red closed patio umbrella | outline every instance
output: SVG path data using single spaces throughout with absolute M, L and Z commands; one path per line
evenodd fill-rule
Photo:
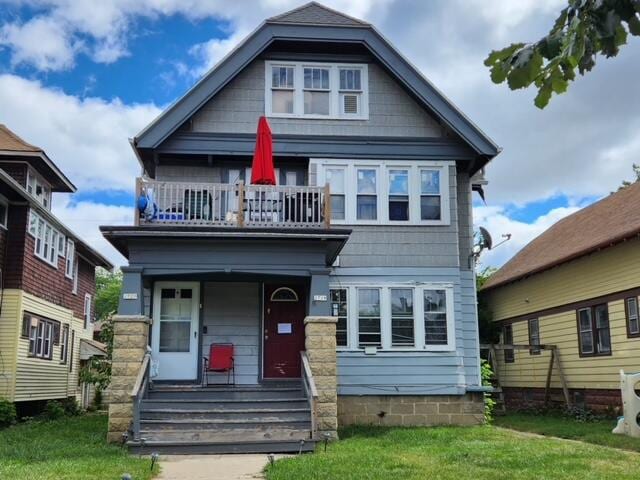
M 258 123 L 256 143 L 252 165 L 251 184 L 276 185 L 275 172 L 273 163 L 272 144 L 272 134 L 266 117 L 261 116 Z

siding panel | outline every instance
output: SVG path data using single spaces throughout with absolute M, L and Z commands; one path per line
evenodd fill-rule
M 207 334 L 203 335 L 203 355 L 208 357 L 210 343 L 234 343 L 235 349 L 236 384 L 258 384 L 260 328 L 260 286 L 256 283 L 232 283 L 206 282 L 204 286 L 203 319 L 203 325 L 207 327 Z M 226 374 L 219 374 L 211 373 L 209 377 L 209 383 L 226 383 Z

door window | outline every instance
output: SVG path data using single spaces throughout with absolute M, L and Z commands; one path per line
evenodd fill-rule
M 159 345 L 159 352 L 189 352 L 191 343 L 190 339 L 192 319 L 191 318 L 193 293 L 191 289 L 162 289 L 161 294 L 161 299 Z

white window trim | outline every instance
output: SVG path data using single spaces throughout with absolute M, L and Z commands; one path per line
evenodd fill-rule
M 317 186 L 322 186 L 327 183 L 326 174 L 327 169 L 345 169 L 345 220 L 332 219 L 331 223 L 335 225 L 418 225 L 441 226 L 450 225 L 450 208 L 449 177 L 450 167 L 455 163 L 451 161 L 426 161 L 412 162 L 392 160 L 350 160 L 313 158 L 309 161 L 317 166 Z M 377 220 L 357 220 L 357 173 L 357 169 L 377 169 Z M 389 220 L 389 170 L 404 169 L 409 170 L 409 221 Z M 440 176 L 441 220 L 422 220 L 420 209 L 420 169 L 439 170 Z
M 8 218 L 9 204 L 7 200 L 4 196 L 0 195 L 0 205 L 4 206 L 5 207 L 5 211 L 4 216 L 0 216 L 0 229 L 7 230 L 8 228 Z
M 92 297 L 91 295 L 87 293 L 84 297 L 84 311 L 85 329 L 88 329 L 89 327 L 93 322 L 93 320 L 91 316 L 92 310 Z
M 75 242 L 70 239 L 66 239 L 66 247 L 65 270 L 65 274 L 66 278 L 73 279 L 74 277 L 75 249 Z
M 60 255 L 58 244 L 61 235 L 63 237 L 65 236 L 52 224 L 32 210 L 30 210 L 27 229 L 29 234 L 35 239 L 34 246 L 34 255 L 39 259 L 56 269 L 58 268 L 58 262 Z M 47 228 L 48 226 L 51 230 L 51 242 L 53 243 L 54 251 L 54 259 L 50 258 L 52 244 L 48 244 L 48 251 L 45 251 L 45 240 Z M 40 252 L 38 248 L 38 224 L 41 220 L 43 223 L 42 236 L 40 239 Z M 36 223 L 35 232 L 30 228 L 33 220 Z
M 341 120 L 369 120 L 368 81 L 368 64 L 353 64 L 306 62 L 272 61 L 265 61 L 265 115 L 274 118 L 336 119 Z M 330 96 L 329 115 L 304 114 L 304 67 L 315 68 L 325 68 L 329 69 Z M 272 113 L 272 89 L 271 78 L 272 66 L 294 67 L 293 113 Z M 340 91 L 339 86 L 339 69 L 361 69 L 361 91 Z M 340 101 L 340 93 L 360 93 L 360 114 L 341 114 Z M 321 91 L 323 90 L 310 89 L 314 91 Z
M 43 177 L 30 167 L 27 170 L 27 177 L 26 181 L 27 191 L 32 179 L 34 180 L 33 192 L 29 194 L 36 199 L 44 208 L 51 210 L 51 206 L 52 190 L 51 186 Z M 37 195 L 36 190 L 39 185 L 42 189 L 43 193 L 42 195 Z
M 423 352 L 432 353 L 452 352 L 456 350 L 456 332 L 454 298 L 454 288 L 452 283 L 373 283 L 363 282 L 359 283 L 331 283 L 329 289 L 347 289 L 347 346 L 337 346 L 337 351 L 344 352 L 364 352 L 364 347 L 359 347 L 358 294 L 358 289 L 376 288 L 380 289 L 381 326 L 381 339 L 382 345 L 376 352 Z M 415 346 L 391 346 L 391 311 L 390 290 L 395 288 L 412 289 L 414 302 L 414 326 Z M 425 340 L 424 317 L 424 290 L 444 290 L 446 301 L 447 329 L 447 345 L 426 345 Z
M 74 260 L 73 273 L 73 281 L 72 294 L 77 295 L 78 291 L 78 267 L 79 261 L 77 255 Z

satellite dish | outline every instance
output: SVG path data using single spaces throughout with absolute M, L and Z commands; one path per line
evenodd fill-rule
M 485 249 L 491 250 L 493 245 L 493 241 L 491 236 L 487 229 L 484 229 L 486 228 L 480 226 L 479 228 L 480 236 L 480 244 L 482 248 L 487 248 Z

